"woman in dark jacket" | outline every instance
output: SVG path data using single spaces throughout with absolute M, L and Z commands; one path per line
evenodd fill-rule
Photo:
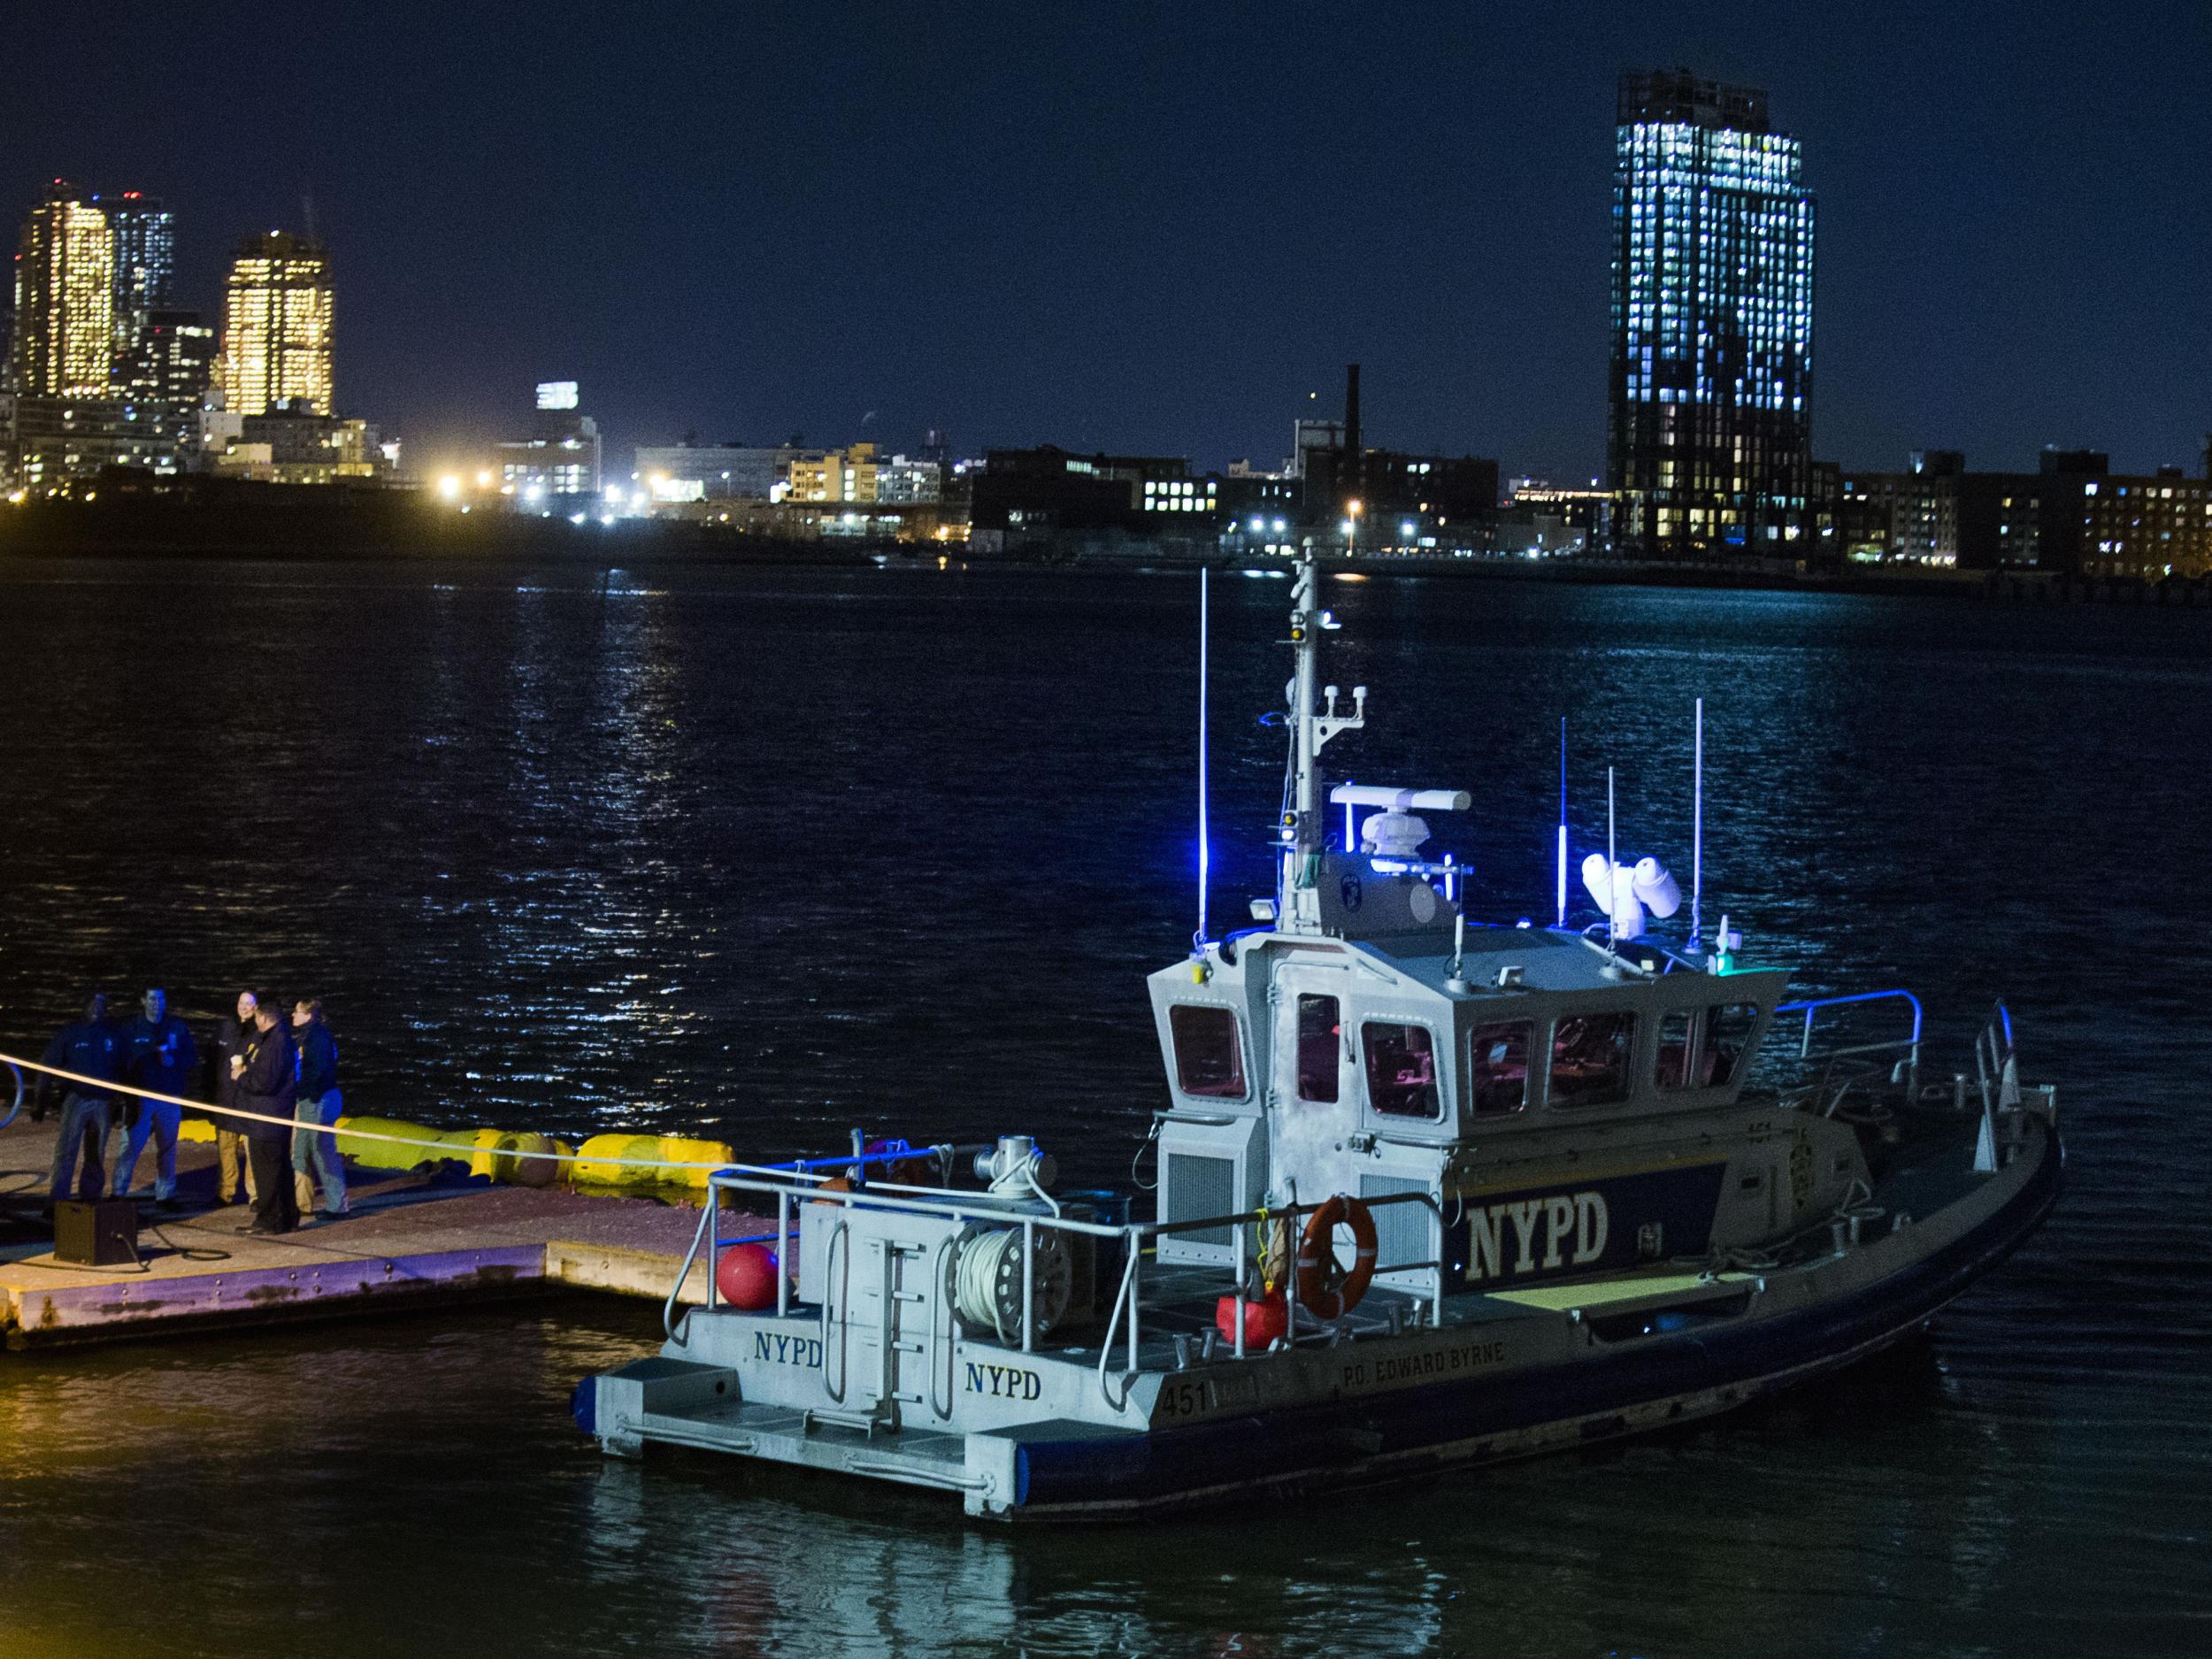
M 242 1056 L 255 1033 L 253 992 L 240 992 L 234 1018 L 224 1018 L 216 1046 L 209 1054 L 210 1094 L 219 1106 L 240 1110 L 237 1087 L 238 1069 L 230 1064 L 233 1056 Z M 240 1121 L 219 1114 L 215 1122 L 218 1156 L 217 1203 L 257 1202 L 259 1196 Z
M 245 1121 L 242 1125 L 257 1190 L 253 1222 L 245 1231 L 255 1233 L 289 1233 L 299 1225 L 288 1157 L 296 1093 L 296 1051 L 273 994 L 257 992 L 252 1030 L 245 1033 L 244 1046 L 230 1058 L 238 1108 L 283 1122 Z

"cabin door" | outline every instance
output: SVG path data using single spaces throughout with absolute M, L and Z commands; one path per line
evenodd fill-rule
M 1294 1180 L 1299 1198 L 1309 1202 L 1336 1189 L 1336 1145 L 1357 1119 L 1357 1081 L 1354 1060 L 1348 1044 L 1349 972 L 1344 970 L 1292 964 L 1280 970 L 1273 989 L 1274 1040 L 1268 1101 L 1271 1130 L 1271 1186 L 1279 1199 L 1287 1200 Z

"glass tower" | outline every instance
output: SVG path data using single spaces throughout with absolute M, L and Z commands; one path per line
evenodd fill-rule
M 114 238 L 111 306 L 115 358 L 121 379 L 123 366 L 142 341 L 153 311 L 170 306 L 174 267 L 174 219 L 159 200 L 133 191 L 94 198 L 104 212 Z
M 1770 129 L 1764 91 L 1721 85 L 1680 71 L 1624 74 L 1618 87 L 1611 282 L 1612 344 L 1609 395 L 1609 482 L 1616 495 L 1616 545 L 1629 555 L 1674 559 L 1744 553 L 1795 557 L 1807 552 L 1815 200 L 1801 185 L 1799 141 Z
M 55 180 L 44 200 L 27 213 L 19 233 L 14 271 L 14 328 L 9 357 L 10 380 L 16 392 L 29 397 L 105 397 L 111 364 L 113 237 L 106 217 L 98 207 L 81 199 L 65 181 Z
M 218 379 L 229 412 L 252 418 L 286 408 L 326 416 L 333 412 L 332 351 L 333 295 L 327 256 L 320 243 L 289 233 L 272 232 L 241 243 L 226 282 L 224 326 Z

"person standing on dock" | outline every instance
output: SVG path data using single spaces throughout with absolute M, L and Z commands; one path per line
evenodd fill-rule
M 338 1048 L 324 1018 L 322 1001 L 303 997 L 294 1005 L 292 1026 L 298 1050 L 297 1121 L 303 1125 L 333 1125 L 343 1108 L 337 1080 Z M 345 1172 L 334 1136 L 303 1128 L 294 1132 L 291 1157 L 296 1208 L 303 1217 L 314 1209 L 314 1182 L 320 1181 L 323 1201 L 319 1213 L 334 1217 L 349 1212 Z
M 82 1020 L 58 1032 L 46 1049 L 42 1064 L 93 1080 L 64 1082 L 42 1075 L 39 1080 L 34 1109 L 34 1120 L 43 1120 L 49 1087 L 58 1084 L 63 1093 L 62 1119 L 53 1154 L 50 1193 L 54 1203 L 75 1195 L 90 1202 L 101 1198 L 104 1189 L 104 1156 L 111 1123 L 112 1095 L 98 1084 L 121 1081 L 124 1070 L 124 1044 L 116 1028 L 106 1021 L 107 998 L 96 990 L 88 1001 Z
M 196 1075 L 199 1061 L 196 1042 L 183 1020 L 167 1010 L 165 990 L 152 987 L 144 993 L 142 1015 L 125 1027 L 126 1078 L 135 1087 L 181 1099 Z M 130 1128 L 119 1159 L 111 1190 L 113 1196 L 128 1197 L 135 1170 L 150 1135 L 155 1142 L 157 1160 L 155 1199 L 161 1208 L 176 1208 L 176 1160 L 181 1109 L 173 1103 L 138 1099 L 135 1121 Z
M 234 1017 L 223 1020 L 215 1053 L 214 1099 L 218 1105 L 235 1109 L 240 1106 L 236 1080 L 239 1070 L 230 1063 L 242 1055 L 255 1031 L 256 998 L 251 991 L 240 992 Z M 217 1204 L 257 1201 L 258 1195 L 250 1160 L 245 1156 L 246 1141 L 242 1125 L 234 1119 L 219 1117 L 215 1120 L 218 1156 Z
M 283 1233 L 296 1229 L 299 1219 L 287 1156 L 297 1093 L 297 1052 L 271 994 L 254 995 L 253 1024 L 241 1051 L 229 1056 L 227 1064 L 234 1081 L 238 1109 L 258 1116 L 242 1124 L 257 1193 L 253 1222 L 244 1231 L 255 1233 Z

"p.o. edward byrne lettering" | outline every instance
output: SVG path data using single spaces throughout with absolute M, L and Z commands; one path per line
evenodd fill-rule
M 1409 1384 L 1506 1363 L 1505 1342 L 1495 1340 L 1469 1340 L 1411 1353 L 1388 1354 L 1349 1363 L 1343 1368 L 1338 1386 L 1351 1389 L 1389 1386 Z
M 1606 1248 L 1610 1221 L 1605 1198 L 1596 1190 L 1515 1199 L 1468 1210 L 1470 1237 L 1468 1279 L 1471 1283 L 1589 1264 L 1600 1258 Z

